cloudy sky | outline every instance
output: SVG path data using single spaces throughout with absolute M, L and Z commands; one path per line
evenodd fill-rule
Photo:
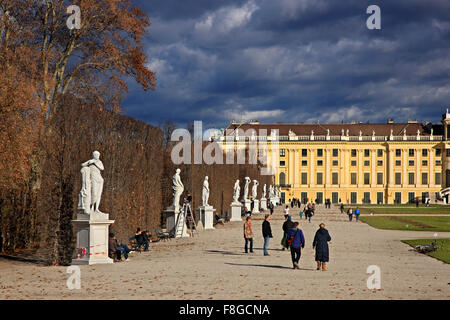
M 356 121 L 384 122 L 391 117 L 397 122 L 413 120 L 438 122 L 444 109 L 450 106 L 450 0 L 388 0 L 382 1 L 348 0 L 343 1 L 329 0 L 133 0 L 148 13 L 152 23 L 145 41 L 145 49 L 149 57 L 149 68 L 157 73 L 157 90 L 144 93 L 137 85 L 130 83 L 130 93 L 123 103 L 126 114 L 153 124 L 170 120 L 181 126 L 195 120 L 202 120 L 206 126 L 223 128 L 232 120 L 258 120 L 262 122 L 275 122 L 296 123 Z M 381 30 L 369 30 L 366 26 L 367 6 L 377 4 L 381 9 Z

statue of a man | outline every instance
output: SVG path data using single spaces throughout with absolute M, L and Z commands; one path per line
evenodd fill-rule
M 270 185 L 269 188 L 269 197 L 270 199 L 274 198 L 274 190 L 273 185 Z
M 236 181 L 234 185 L 234 189 L 233 200 L 235 202 L 240 202 L 238 201 L 240 194 L 240 190 L 239 179 L 237 180 Z
M 266 196 L 266 184 L 264 184 L 262 194 L 262 198 L 265 198 Z
M 101 171 L 103 171 L 104 167 L 102 162 L 99 158 L 101 154 L 97 151 L 93 151 L 93 159 L 87 161 L 81 164 L 82 168 L 81 170 L 82 176 L 82 188 L 80 192 L 78 208 L 83 210 L 85 214 L 89 214 L 92 212 L 101 213 L 99 206 L 101 198 L 103 187 L 104 181 L 101 175 Z
M 249 186 L 251 179 L 249 177 L 245 177 L 244 193 L 242 201 L 243 200 L 244 202 L 247 198 L 248 200 Z
M 175 210 L 176 214 L 179 210 L 180 198 L 184 190 L 184 186 L 181 180 L 180 174 L 181 170 L 177 168 L 172 180 L 173 184 L 172 189 L 173 187 L 173 206 Z
M 253 180 L 252 195 L 254 200 L 255 199 L 257 198 L 257 188 L 259 184 L 257 180 Z
M 203 206 L 209 206 L 208 203 L 209 196 L 210 192 L 208 179 L 208 175 L 207 177 L 206 175 L 203 183 L 202 196 L 202 200 Z

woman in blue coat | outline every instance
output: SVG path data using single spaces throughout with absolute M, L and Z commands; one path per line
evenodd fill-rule
M 316 251 L 315 258 L 316 263 L 317 261 L 317 270 L 319 270 L 322 265 L 322 271 L 326 271 L 326 264 L 329 260 L 329 252 L 328 241 L 331 241 L 331 238 L 329 234 L 327 229 L 325 229 L 325 224 L 321 223 L 319 228 L 316 232 L 313 243 L 313 247 Z

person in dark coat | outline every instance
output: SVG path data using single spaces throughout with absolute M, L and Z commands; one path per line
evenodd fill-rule
M 264 256 L 270 256 L 270 254 L 268 252 L 269 239 L 273 237 L 272 234 L 270 223 L 269 221 L 271 218 L 270 214 L 267 214 L 266 213 L 264 222 L 262 224 L 262 233 L 264 240 Z
M 322 271 L 326 271 L 326 264 L 329 260 L 329 252 L 328 241 L 331 241 L 331 238 L 329 234 L 327 229 L 325 229 L 325 224 L 321 223 L 319 228 L 316 232 L 313 242 L 313 249 L 315 248 L 316 252 L 315 256 L 315 260 L 317 263 L 317 270 L 319 270 L 322 265 Z
M 300 259 L 301 255 L 301 249 L 304 248 L 305 243 L 305 239 L 302 230 L 298 228 L 299 223 L 295 222 L 293 228 L 289 229 L 286 235 L 286 241 L 287 245 L 289 245 L 291 253 L 291 257 L 293 265 L 293 269 L 299 269 L 298 263 Z
M 291 217 L 292 216 L 286 215 L 285 216 L 285 221 L 282 226 L 283 232 L 283 236 L 282 241 L 281 243 L 283 247 L 282 249 L 283 251 L 287 248 L 285 239 L 286 237 L 287 232 L 292 228 L 294 227 L 294 222 L 292 222 Z

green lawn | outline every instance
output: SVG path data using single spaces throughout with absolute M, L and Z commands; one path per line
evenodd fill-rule
M 411 203 L 405 204 L 375 204 L 371 203 L 373 204 L 353 204 L 350 206 L 354 207 L 358 206 L 363 207 L 416 207 L 416 204 Z M 437 207 L 446 208 L 450 211 L 450 205 L 438 204 L 430 204 L 429 208 L 430 207 Z M 426 205 L 422 203 L 419 203 L 419 206 L 422 207 L 426 208 Z M 345 208 L 349 206 L 349 204 L 344 204 Z M 340 207 L 340 204 L 335 204 L 335 206 Z
M 401 230 L 423 231 L 450 232 L 450 217 L 443 217 L 435 216 L 431 217 L 421 216 L 403 216 L 399 217 L 393 216 L 361 216 L 360 219 L 361 221 L 366 223 L 373 227 L 380 229 Z
M 450 214 L 450 206 L 445 206 L 423 207 L 408 206 L 396 207 L 391 207 L 387 206 L 380 208 L 371 208 L 359 207 L 362 214 L 368 214 L 373 213 L 374 215 L 379 214 Z M 358 206 L 353 206 L 353 210 Z M 348 207 L 345 207 L 345 213 Z
M 431 256 L 448 264 L 450 263 L 450 239 L 446 238 L 448 239 L 436 239 L 437 246 L 442 247 L 437 250 L 438 251 L 427 253 L 427 255 Z M 418 239 L 416 240 L 402 240 L 402 243 L 403 242 L 413 247 L 413 248 L 417 245 L 431 244 L 434 239 Z

